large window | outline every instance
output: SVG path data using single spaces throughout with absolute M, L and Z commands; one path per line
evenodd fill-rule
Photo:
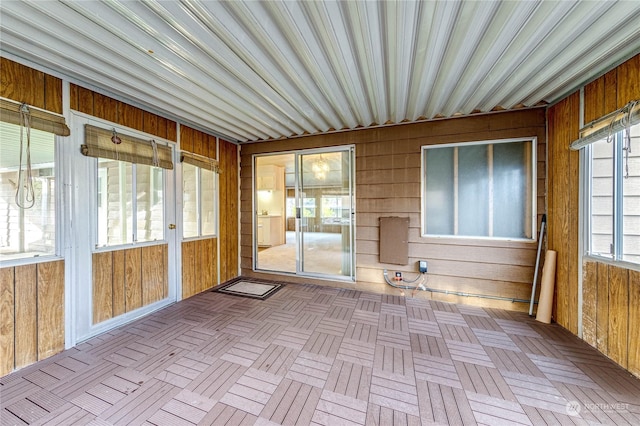
M 97 158 L 98 180 L 98 246 L 112 246 L 137 242 L 159 241 L 164 239 L 164 200 L 163 169 L 141 164 L 136 164 L 114 160 Z
M 216 233 L 216 172 L 203 168 L 184 162 L 183 165 L 183 238 L 191 238 L 207 236 L 214 236 Z
M 587 182 L 589 219 L 588 224 L 589 229 L 588 254 L 613 260 L 640 263 L 640 124 L 631 127 L 629 132 L 621 131 L 608 138 L 604 138 L 590 145 L 587 151 L 587 167 L 588 171 L 585 175 Z
M 55 254 L 56 244 L 56 203 L 55 172 L 55 147 L 53 134 L 33 129 L 30 130 L 30 151 L 31 173 L 27 170 L 26 131 L 23 131 L 22 168 L 20 165 L 20 126 L 0 121 L 0 214 L 3 218 L 0 222 L 0 260 L 7 260 Z
M 453 144 L 422 147 L 423 181 L 423 235 L 515 239 L 532 239 L 535 223 L 533 219 L 535 208 L 535 140 L 530 139 Z

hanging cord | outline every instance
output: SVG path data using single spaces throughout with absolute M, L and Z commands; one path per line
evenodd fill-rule
M 625 173 L 624 178 L 628 180 L 629 174 L 629 155 L 631 152 L 631 118 L 632 112 L 637 104 L 638 105 L 640 101 L 634 100 L 625 106 L 625 110 L 623 110 L 623 116 L 621 122 L 625 129 L 626 137 L 623 136 L 623 144 L 624 158 L 625 164 L 624 162 Z
M 159 167 L 158 152 L 157 148 L 157 144 L 155 140 L 153 139 L 149 142 L 151 142 L 152 150 L 153 151 L 152 158 L 152 165 L 155 167 Z
M 16 190 L 15 201 L 17 206 L 22 209 L 28 209 L 33 207 L 35 203 L 35 197 L 33 183 L 33 179 L 31 163 L 31 156 L 30 141 L 31 119 L 29 108 L 25 102 L 20 107 L 20 156 L 18 174 L 18 186 Z M 24 144 L 23 129 L 26 130 L 26 161 L 24 173 L 23 177 L 23 158 Z

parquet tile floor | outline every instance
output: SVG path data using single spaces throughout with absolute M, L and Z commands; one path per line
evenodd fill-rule
M 496 425 L 617 424 L 640 425 L 640 381 L 559 326 L 538 323 L 526 314 L 319 286 L 289 284 L 265 302 L 207 291 L 81 344 L 69 350 L 0 379 L 1 425 L 278 425 L 410 425 L 443 424 Z

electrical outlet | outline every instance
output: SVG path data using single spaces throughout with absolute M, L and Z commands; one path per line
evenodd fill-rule
M 393 278 L 397 281 L 402 281 L 402 272 L 395 272 L 395 278 Z
M 427 273 L 427 261 L 425 260 L 420 260 L 419 263 L 419 272 L 422 273 Z

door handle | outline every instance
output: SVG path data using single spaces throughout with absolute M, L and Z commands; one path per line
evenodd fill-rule
M 176 228 L 176 225 L 174 224 L 169 224 L 168 227 L 171 231 L 172 230 Z

